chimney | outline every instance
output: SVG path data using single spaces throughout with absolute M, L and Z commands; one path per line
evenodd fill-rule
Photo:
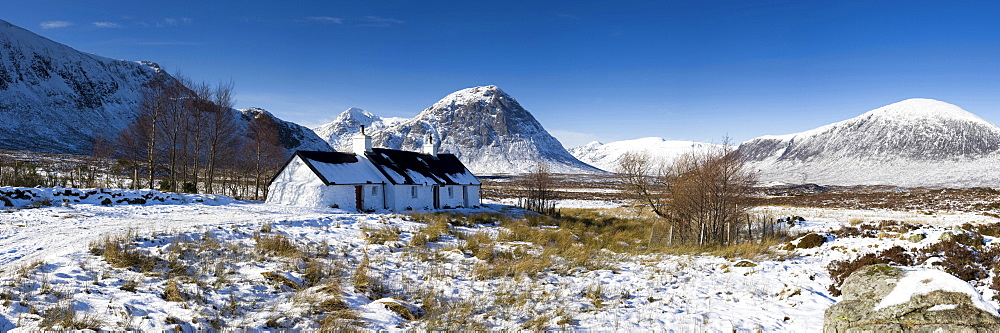
M 437 145 L 435 145 L 433 138 L 433 136 L 429 134 L 423 146 L 423 152 L 434 157 L 437 157 L 438 153 L 438 149 Z
M 364 126 L 362 124 L 360 133 L 359 133 L 352 137 L 353 147 L 353 152 L 360 155 L 366 152 L 372 152 L 372 140 L 370 136 L 366 135 L 364 130 Z

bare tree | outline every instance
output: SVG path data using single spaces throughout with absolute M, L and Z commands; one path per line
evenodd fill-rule
M 233 96 L 233 81 L 219 83 L 213 91 L 213 105 L 206 117 L 206 140 L 207 155 L 206 160 L 207 164 L 206 187 L 209 192 L 215 192 L 214 186 L 217 168 L 221 159 L 232 157 L 232 153 L 238 139 L 236 134 L 238 126 L 232 109 L 235 102 Z
M 756 183 L 756 175 L 746 169 L 739 152 L 731 148 L 719 148 L 691 152 L 678 158 L 671 164 L 654 171 L 648 158 L 634 156 L 621 161 L 619 172 L 623 190 L 632 195 L 666 221 L 672 231 L 681 241 L 702 244 L 719 244 L 733 241 L 731 234 L 733 230 L 740 230 L 746 223 L 746 212 L 753 207 L 752 190 Z
M 148 178 L 147 184 L 150 189 L 154 187 L 157 163 L 160 156 L 158 150 L 160 143 L 160 134 L 163 120 L 170 98 L 165 77 L 160 76 L 145 85 L 142 94 L 139 106 L 139 116 L 132 124 L 121 132 L 115 141 L 116 154 L 125 158 L 144 162 Z
M 657 216 L 667 218 L 666 205 L 665 166 L 654 162 L 647 153 L 626 152 L 619 160 L 617 174 L 619 182 L 623 188 L 623 193 L 628 197 L 650 208 Z
M 252 167 L 251 174 L 253 185 L 253 198 L 259 200 L 266 196 L 266 179 L 269 179 L 280 165 L 286 152 L 280 143 L 276 121 L 267 113 L 255 114 L 248 127 L 248 140 L 245 145 L 245 149 L 250 160 L 248 165 Z
M 547 166 L 544 162 L 540 162 L 533 171 L 523 176 L 519 182 L 522 189 L 525 193 L 521 206 L 524 208 L 544 214 L 551 215 L 555 213 L 555 203 L 557 199 L 557 193 L 554 189 L 556 181 L 555 177 L 550 173 Z

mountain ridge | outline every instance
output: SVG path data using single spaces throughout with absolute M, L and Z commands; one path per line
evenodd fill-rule
M 668 164 L 681 155 L 695 151 L 725 147 L 722 145 L 690 141 L 676 140 L 668 140 L 658 137 L 648 137 L 637 139 L 616 141 L 607 143 L 596 141 L 578 147 L 570 148 L 569 152 L 582 161 L 596 167 L 609 172 L 615 172 L 618 166 L 619 161 L 625 153 L 636 153 L 645 154 L 651 158 L 657 163 L 663 163 Z
M 137 119 L 144 86 L 157 78 L 171 81 L 175 80 L 154 62 L 117 60 L 79 51 L 0 19 L 0 120 L 0 149 L 19 150 L 53 153 L 92 154 L 94 140 L 114 138 Z M 276 118 L 282 145 L 289 149 L 314 149 L 329 150 L 328 146 L 310 130 L 298 125 Z M 233 116 L 244 121 L 241 128 L 246 129 L 246 112 L 232 109 Z
M 442 153 L 453 153 L 476 174 L 510 174 L 531 172 L 542 161 L 552 173 L 600 173 L 604 172 L 576 159 L 553 137 L 542 126 L 537 120 L 512 97 L 494 85 L 467 88 L 452 92 L 419 113 L 414 118 L 398 120 L 391 124 L 384 124 L 380 129 L 374 121 L 366 131 L 373 137 L 373 145 L 377 147 L 416 151 L 426 142 L 428 136 L 432 137 Z M 327 140 L 330 144 L 342 149 L 344 132 L 336 133 L 340 140 Z M 317 128 L 321 130 L 335 126 L 335 121 Z M 344 130 L 350 126 L 340 126 Z
M 768 135 L 749 140 L 740 145 L 739 151 L 748 161 L 751 167 L 761 170 L 763 180 L 778 182 L 812 182 L 836 185 L 877 184 L 909 186 L 988 185 L 1000 184 L 994 165 L 1000 160 L 1000 128 L 976 115 L 952 104 L 931 99 L 917 98 L 902 101 L 871 110 L 853 118 L 801 132 L 783 135 Z

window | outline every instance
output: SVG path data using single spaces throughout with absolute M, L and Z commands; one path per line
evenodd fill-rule
M 377 186 L 373 186 L 372 189 L 371 193 L 373 196 L 378 194 L 378 188 Z
M 454 188 L 452 187 L 448 187 L 448 194 L 449 198 L 454 198 Z
M 411 188 L 411 196 L 412 198 L 416 198 L 418 197 L 417 192 L 417 188 L 418 187 L 414 186 L 412 187 Z

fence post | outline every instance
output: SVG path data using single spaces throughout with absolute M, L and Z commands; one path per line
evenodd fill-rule
M 673 228 L 672 224 L 669 228 L 668 245 L 672 245 L 673 232 Z

